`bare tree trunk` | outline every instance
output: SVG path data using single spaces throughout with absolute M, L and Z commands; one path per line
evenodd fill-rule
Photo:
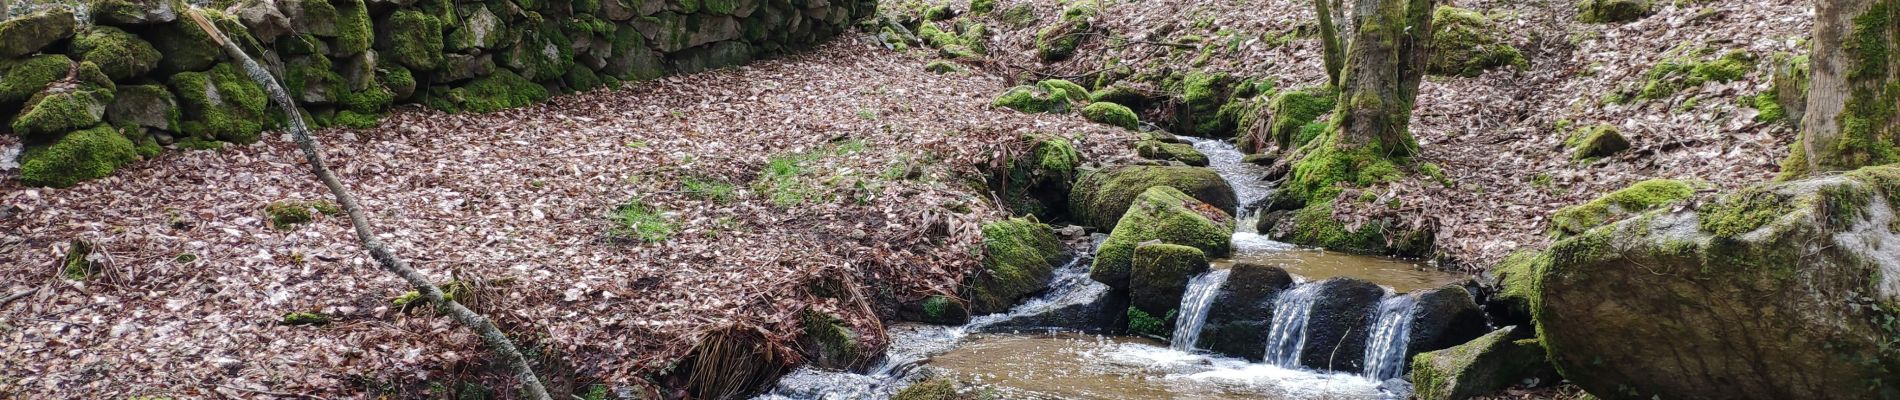
M 1313 0 L 1314 7 L 1318 18 L 1320 38 L 1323 50 L 1323 64 L 1329 78 L 1328 85 L 1338 86 L 1344 62 L 1344 47 L 1341 42 L 1340 33 L 1334 18 L 1334 12 L 1338 11 L 1336 3 L 1339 0 Z
M 1341 91 L 1337 114 L 1339 129 L 1335 147 L 1373 146 L 1388 157 L 1406 157 L 1417 152 L 1417 143 L 1409 132 L 1409 120 L 1429 56 L 1434 0 L 1355 0 L 1355 27 L 1341 81 Z
M 1802 126 L 1803 134 L 1784 169 L 1806 169 L 1784 171 L 1783 178 L 1797 178 L 1807 175 L 1855 169 L 1859 167 L 1900 162 L 1900 118 L 1896 118 L 1895 102 L 1900 100 L 1900 53 L 1900 37 L 1896 37 L 1896 18 L 1900 18 L 1900 3 L 1892 0 L 1824 0 L 1816 2 L 1816 19 L 1813 35 L 1811 84 Z
M 501 331 L 485 317 L 444 296 L 442 291 L 420 272 L 410 267 L 385 247 L 375 236 L 367 219 L 354 198 L 329 169 L 319 150 L 319 144 L 311 136 L 294 102 L 273 76 L 193 8 L 181 8 L 233 58 L 240 61 L 247 75 L 265 88 L 271 100 L 280 106 L 288 118 L 290 133 L 310 164 L 312 171 L 332 193 L 349 217 L 359 241 L 384 268 L 400 276 L 420 293 L 466 327 L 475 331 L 496 354 L 513 369 L 525 395 L 532 399 L 547 400 L 551 398 L 527 359 Z

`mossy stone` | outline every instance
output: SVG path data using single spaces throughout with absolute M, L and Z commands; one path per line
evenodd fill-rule
M 991 173 L 985 178 L 990 189 L 1000 194 L 1005 206 L 1014 213 L 1032 215 L 1052 221 L 1066 215 L 1065 206 L 1081 160 L 1079 154 L 1067 140 L 1061 137 L 1043 134 L 1023 135 L 1020 142 L 1026 146 L 1019 156 L 1010 160 L 1003 170 Z
M 1475 77 L 1487 70 L 1505 66 L 1528 67 L 1528 63 L 1520 51 L 1503 39 L 1504 33 L 1493 21 L 1476 11 L 1448 6 L 1441 6 L 1434 10 L 1432 26 L 1435 31 L 1433 35 L 1431 56 L 1428 62 L 1428 72 L 1432 74 L 1471 77 Z
M 948 379 L 936 378 L 913 384 L 903 389 L 893 396 L 891 400 L 955 400 L 959 399 L 954 382 Z
M 1232 77 L 1225 73 L 1215 72 L 1191 72 L 1182 79 L 1182 100 L 1185 105 L 1185 111 L 1177 124 L 1185 125 L 1194 135 L 1208 137 L 1232 137 L 1235 121 L 1219 117 L 1222 107 L 1228 103 L 1236 82 Z
M 64 7 L 47 7 L 46 9 L 30 14 L 0 21 L 0 38 L 5 38 L 0 44 L 0 59 L 15 58 L 39 52 L 44 47 L 73 36 L 75 32 L 76 21 L 71 10 Z
M 108 176 L 118 168 L 136 161 L 139 157 L 132 141 L 110 127 L 103 125 L 69 133 L 50 146 L 30 148 L 22 154 L 20 179 L 25 184 L 60 188 L 71 187 L 82 181 Z
M 148 40 L 162 56 L 155 71 L 161 76 L 181 72 L 204 71 L 217 64 L 224 55 L 222 48 L 206 34 L 193 22 L 185 20 L 180 20 L 160 25 L 156 28 L 139 36 L 144 39 Z M 207 11 L 208 16 L 216 12 Z
M 1059 90 L 1054 92 L 1048 91 L 1036 86 L 1018 86 L 1010 89 L 992 101 L 992 106 L 1013 109 L 1019 111 L 1031 113 L 1057 113 L 1069 111 L 1070 103 L 1065 92 Z
M 1314 123 L 1319 117 L 1327 115 L 1332 112 L 1338 97 L 1336 91 L 1329 87 L 1317 86 L 1282 91 L 1273 96 L 1266 106 L 1269 115 L 1268 128 L 1264 131 L 1250 129 L 1248 137 L 1242 139 L 1237 147 L 1244 152 L 1255 152 L 1271 150 L 1290 151 L 1301 147 L 1318 136 L 1316 131 L 1314 136 L 1303 134 L 1306 127 Z
M 0 112 L 6 112 L 31 98 L 52 83 L 65 77 L 75 65 L 72 60 L 63 55 L 55 54 L 45 54 L 18 60 L 0 60 Z
M 1228 213 L 1168 186 L 1154 186 L 1144 191 L 1134 200 L 1107 239 L 1097 250 L 1096 258 L 1090 269 L 1090 278 L 1116 288 L 1129 288 L 1136 248 L 1150 241 L 1187 246 L 1198 249 L 1210 258 L 1224 257 L 1230 253 L 1234 220 Z
M 120 85 L 113 98 L 113 102 L 106 108 L 106 120 L 114 126 L 137 126 L 169 131 L 175 131 L 181 117 L 175 96 L 162 85 Z
M 167 84 L 178 98 L 184 117 L 180 124 L 181 132 L 193 137 L 239 143 L 254 143 L 266 126 L 266 109 L 268 101 L 262 87 L 243 73 L 235 64 L 221 63 L 206 72 L 184 72 L 173 75 Z
M 1143 92 L 1125 84 L 1112 84 L 1099 88 L 1089 96 L 1089 101 L 1095 103 L 1111 103 L 1121 105 L 1130 109 L 1134 109 L 1146 107 L 1150 100 L 1150 96 Z
M 1130 306 L 1151 315 L 1160 316 L 1176 315 L 1189 281 L 1196 275 L 1208 271 L 1209 267 L 1207 256 L 1201 249 L 1190 246 L 1162 243 L 1139 244 L 1133 251 L 1131 258 L 1131 269 L 1128 285 L 1130 296 Z
M 88 61 L 98 64 L 103 74 L 116 81 L 122 81 L 141 76 L 156 67 L 162 56 L 151 44 L 123 30 L 107 26 L 96 26 L 88 29 L 77 36 L 72 43 L 72 52 L 81 61 Z
M 872 356 L 871 349 L 867 349 L 859 339 L 859 334 L 841 319 L 819 311 L 808 310 L 803 314 L 804 340 L 813 356 L 807 360 L 818 367 L 846 370 L 859 366 Z
M 1582 128 L 1570 135 L 1564 142 L 1565 147 L 1570 150 L 1570 158 L 1576 161 L 1587 162 L 1612 155 L 1629 149 L 1631 145 L 1628 139 L 1624 137 L 1616 127 L 1605 124 L 1601 124 L 1593 126 Z
M 1264 358 L 1266 345 L 1269 340 L 1276 299 L 1295 284 L 1295 278 L 1281 267 L 1240 261 L 1229 268 L 1229 276 L 1217 291 L 1208 307 L 1205 321 L 1197 343 L 1198 348 L 1233 357 L 1243 358 L 1257 362 Z
M 1129 165 L 1105 168 L 1081 173 L 1069 194 L 1069 210 L 1071 218 L 1085 225 L 1100 228 L 1116 229 L 1123 216 L 1143 193 L 1152 187 L 1165 186 L 1176 189 L 1231 215 L 1237 210 L 1237 198 L 1231 186 L 1212 169 L 1198 167 L 1170 166 Z
M 504 69 L 496 71 L 489 76 L 477 79 L 464 86 L 447 90 L 440 98 L 430 104 L 436 108 L 451 112 L 489 112 L 534 104 L 548 99 L 550 95 L 546 88 L 510 71 Z
M 383 39 L 379 40 L 379 54 L 414 71 L 433 71 L 440 67 L 443 59 L 444 42 L 442 21 L 433 15 L 417 10 L 398 10 L 390 15 L 385 25 Z
M 1635 183 L 1628 187 L 1609 193 L 1586 203 L 1562 208 L 1551 215 L 1552 234 L 1559 237 L 1576 234 L 1692 197 L 1696 191 L 1695 186 L 1685 181 L 1665 179 L 1652 179 Z
M 566 75 L 567 70 L 575 66 L 575 57 L 572 49 L 573 43 L 559 28 L 550 24 L 545 24 L 540 28 L 524 34 L 523 38 L 507 51 L 505 55 L 497 60 L 502 65 L 517 72 L 519 77 L 536 82 L 556 80 Z
M 68 84 L 54 86 L 36 95 L 26 103 L 22 111 L 11 123 L 12 132 L 25 138 L 30 142 L 50 141 L 70 131 L 89 128 L 102 122 L 106 109 L 113 97 L 113 89 L 91 85 Z
M 1038 82 L 1037 86 L 1045 91 L 1052 93 L 1059 93 L 1070 102 L 1088 103 L 1090 100 L 1090 92 L 1085 88 L 1080 85 L 1070 81 L 1061 79 L 1049 79 Z
M 1112 125 L 1128 129 L 1137 129 L 1139 122 L 1138 118 L 1134 112 L 1126 106 L 1109 102 L 1099 102 L 1090 104 L 1081 110 L 1081 114 L 1087 119 L 1094 122 Z
M 1091 32 L 1092 24 L 1086 19 L 1066 19 L 1061 22 L 1044 28 L 1038 31 L 1035 37 L 1035 46 L 1038 59 L 1044 62 L 1058 62 L 1071 58 Z
M 1054 269 L 1065 256 L 1061 242 L 1050 227 L 1029 218 L 1013 218 L 986 224 L 981 227 L 984 243 L 982 269 L 970 275 L 966 281 L 967 298 L 970 302 L 970 311 L 980 315 L 1006 311 L 1018 301 L 1045 288 L 1054 276 Z
M 331 55 L 335 57 L 344 57 L 358 55 L 370 50 L 377 39 L 376 26 L 372 23 L 370 12 L 364 0 L 332 0 L 336 11 L 336 35 L 331 48 Z M 425 33 L 411 33 L 417 35 L 422 35 Z
M 1556 376 L 1546 360 L 1544 351 L 1539 342 L 1519 327 L 1507 326 L 1466 343 L 1446 349 L 1418 354 L 1411 359 L 1412 377 L 1415 395 L 1422 400 L 1458 400 L 1494 393 L 1527 380 L 1536 381 L 1552 381 Z
M 1619 23 L 1635 21 L 1653 13 L 1651 1 L 1647 0 L 1584 0 L 1578 4 L 1578 21 L 1588 23 Z
M 102 25 L 131 26 L 171 22 L 177 19 L 177 13 L 170 0 L 86 0 L 92 19 Z
M 959 72 L 963 71 L 963 68 L 957 63 L 945 60 L 935 60 L 928 62 L 925 66 L 925 70 L 934 73 L 943 74 Z
M 1189 144 L 1169 143 L 1151 140 L 1143 140 L 1136 143 L 1137 154 L 1142 157 L 1156 160 L 1177 161 L 1189 166 L 1204 167 L 1210 165 L 1207 156 Z
M 290 95 L 301 103 L 312 104 L 332 104 L 339 95 L 349 92 L 341 75 L 335 72 L 331 60 L 326 56 L 317 53 L 313 55 L 288 57 L 284 62 L 285 71 L 283 80 Z

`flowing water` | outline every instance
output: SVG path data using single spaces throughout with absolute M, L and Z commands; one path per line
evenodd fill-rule
M 1206 320 L 1209 308 L 1231 271 L 1227 269 L 1215 269 L 1200 275 L 1192 279 L 1182 299 L 1179 315 L 1176 319 L 1176 325 L 1171 337 L 1170 349 L 1189 351 L 1194 350 L 1199 335 Z
M 1415 296 L 1401 294 L 1387 296 L 1380 304 L 1378 316 L 1373 325 L 1364 356 L 1364 376 L 1377 380 L 1382 380 L 1400 377 L 1403 372 L 1410 339 L 1410 327 L 1418 302 Z
M 1301 285 L 1282 293 L 1275 300 L 1274 313 L 1270 322 L 1269 337 L 1263 361 L 1269 364 L 1284 367 L 1296 367 L 1306 341 L 1306 323 L 1316 299 L 1317 285 Z
M 1381 392 L 1377 382 L 1353 375 L 1288 369 L 1236 359 L 1170 349 L 1157 342 L 1138 338 L 1067 334 L 1039 334 L 1035 335 L 977 335 L 955 350 L 933 358 L 930 365 L 961 381 L 982 384 L 1003 392 L 1002 398 L 1079 399 L 1373 399 L 1399 397 Z

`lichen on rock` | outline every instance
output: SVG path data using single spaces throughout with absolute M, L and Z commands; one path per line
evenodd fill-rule
M 1654 179 L 1638 182 L 1626 188 L 1610 193 L 1586 203 L 1562 208 L 1551 216 L 1552 234 L 1561 237 L 1576 234 L 1678 201 L 1687 199 L 1694 195 L 1696 190 L 1693 185 L 1685 181 L 1665 179 Z
M 1465 399 L 1495 392 L 1528 380 L 1533 382 L 1554 381 L 1557 376 L 1545 360 L 1545 353 L 1539 342 L 1525 330 L 1512 326 L 1507 326 L 1466 343 L 1448 349 L 1418 354 L 1411 359 L 1413 392 L 1420 400 L 1450 400 Z

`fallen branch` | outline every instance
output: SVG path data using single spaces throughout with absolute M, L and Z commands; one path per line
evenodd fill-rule
M 12 302 L 37 292 L 40 288 L 36 286 L 35 288 L 26 290 L 21 292 L 10 295 L 4 299 L 0 299 L 0 306 L 4 306 Z
M 263 86 L 272 101 L 280 106 L 289 120 L 289 132 L 311 166 L 311 170 L 328 189 L 348 215 L 359 241 L 386 270 L 398 275 L 425 297 L 463 325 L 476 332 L 499 357 L 513 369 L 527 397 L 539 400 L 552 399 L 524 356 L 508 338 L 489 320 L 453 300 L 445 298 L 443 292 L 424 275 L 393 254 L 374 235 L 367 219 L 353 197 L 330 170 L 293 101 L 275 78 L 213 25 L 195 8 L 179 7 L 185 10 L 189 17 L 234 59 L 240 61 L 248 76 Z

